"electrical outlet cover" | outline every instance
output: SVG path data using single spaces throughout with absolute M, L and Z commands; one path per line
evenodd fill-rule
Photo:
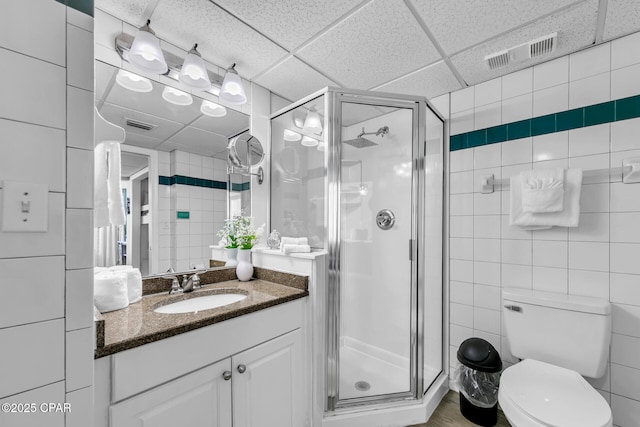
M 48 232 L 48 185 L 10 181 L 3 181 L 2 190 L 2 203 L 0 220 L 2 232 Z

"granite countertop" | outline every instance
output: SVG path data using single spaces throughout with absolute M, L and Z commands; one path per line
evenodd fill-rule
M 229 280 L 203 285 L 201 289 L 185 294 L 168 295 L 166 292 L 143 296 L 142 300 L 124 309 L 101 314 L 104 323 L 103 345 L 98 331 L 98 344 L 94 354 L 96 359 L 216 323 L 283 303 L 308 296 L 307 277 L 298 276 L 261 269 L 256 269 L 260 274 L 256 274 L 257 278 L 244 282 Z M 173 314 L 164 314 L 153 312 L 157 307 L 175 302 L 200 296 L 212 295 L 218 293 L 240 293 L 248 296 L 244 300 L 225 306 L 193 313 Z M 289 280 L 277 280 L 285 278 L 292 276 Z M 275 283 L 275 279 L 283 284 Z

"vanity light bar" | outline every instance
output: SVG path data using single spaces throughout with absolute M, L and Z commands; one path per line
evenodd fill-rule
M 168 66 L 168 71 L 162 75 L 164 75 L 176 81 L 179 81 L 179 75 L 184 59 L 172 53 L 165 50 L 162 50 L 165 59 Z M 135 37 L 123 32 L 116 37 L 115 42 L 115 48 L 121 59 L 129 63 L 128 53 L 131 48 L 134 38 Z M 208 76 L 211 82 L 211 89 L 204 91 L 212 94 L 218 96 L 224 79 L 224 75 L 219 75 L 207 69 Z

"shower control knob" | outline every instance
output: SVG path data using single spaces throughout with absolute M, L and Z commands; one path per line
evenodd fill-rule
M 246 370 L 246 366 L 242 364 L 240 364 L 239 366 L 238 364 L 237 370 L 240 374 L 244 373 Z
M 387 230 L 393 227 L 395 223 L 395 216 L 392 211 L 388 209 L 380 210 L 376 216 L 376 222 L 378 227 L 383 230 Z
M 224 371 L 222 375 L 223 379 L 226 381 L 230 380 L 232 376 L 232 373 L 229 371 Z

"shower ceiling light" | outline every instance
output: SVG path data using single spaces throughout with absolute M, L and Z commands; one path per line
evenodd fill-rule
M 365 184 L 361 184 L 359 188 L 359 194 L 363 196 L 365 196 L 368 192 L 368 188 Z
M 162 51 L 160 47 L 159 40 L 149 26 L 151 20 L 147 20 L 147 24 L 140 28 L 132 44 L 128 54 L 128 58 L 131 63 L 141 70 L 149 73 L 158 74 L 164 74 L 168 71 L 168 67 Z
M 207 100 L 203 100 L 201 106 L 200 110 L 202 114 L 212 117 L 222 117 L 226 115 L 227 111 L 225 107 L 215 103 Z
M 292 142 L 299 141 L 302 137 L 302 135 L 298 133 L 288 129 L 284 129 L 284 140 L 287 141 L 294 141 Z
M 201 55 L 197 50 L 197 42 L 192 49 L 188 53 L 181 68 L 179 75 L 179 81 L 193 89 L 204 90 L 208 90 L 211 86 L 211 84 L 205 64 L 201 57 Z
M 307 112 L 304 123 L 303 127 L 303 131 L 318 134 L 322 134 L 322 125 L 319 114 L 318 114 L 314 106 Z
M 304 136 L 302 139 L 301 143 L 303 146 L 310 147 L 314 147 L 319 145 L 319 144 L 318 140 L 315 139 L 308 136 Z
M 244 104 L 247 100 L 241 79 L 234 67 L 237 64 L 233 63 L 226 71 L 220 92 L 220 98 L 225 101 L 234 104 Z
M 163 99 L 172 104 L 182 106 L 187 106 L 193 104 L 193 99 L 191 95 L 183 91 L 174 88 L 169 86 L 165 86 L 162 95 Z
M 116 82 L 121 86 L 126 89 L 136 92 L 146 93 L 152 91 L 153 87 L 151 81 L 146 78 L 122 69 L 120 69 L 116 76 Z

